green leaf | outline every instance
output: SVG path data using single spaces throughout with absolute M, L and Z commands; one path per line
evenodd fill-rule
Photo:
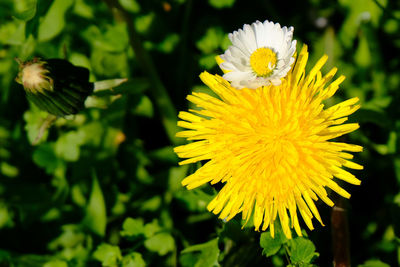
M 139 219 L 130 218 L 126 218 L 124 222 L 122 227 L 121 236 L 130 237 L 132 237 L 144 234 L 144 229 L 145 231 L 143 219 L 139 218 Z
M 34 151 L 33 156 L 33 161 L 39 166 L 45 169 L 46 173 L 50 174 L 54 172 L 59 165 L 62 164 L 61 160 L 57 157 L 54 150 L 54 146 L 53 146 L 49 143 L 46 143 L 42 144 Z
M 105 33 L 98 27 L 94 25 L 90 26 L 82 32 L 82 37 L 86 39 L 88 43 L 92 45 L 95 48 L 101 51 L 112 52 L 114 53 L 119 52 L 125 52 L 128 46 L 129 42 L 129 38 L 125 24 L 118 24 L 113 26 L 108 26 Z
M 153 13 L 149 13 L 149 14 L 138 16 L 136 17 L 135 22 L 135 26 L 136 30 L 140 33 L 145 33 L 148 31 L 149 31 L 151 25 L 155 17 L 155 14 Z
M 229 8 L 233 6 L 235 2 L 235 0 L 208 0 L 209 4 L 215 8 L 219 9 L 224 8 Z
M 159 233 L 145 240 L 144 244 L 145 246 L 149 251 L 156 252 L 161 256 L 165 255 L 169 252 L 173 251 L 175 247 L 175 242 L 172 236 L 168 233 Z
M 390 265 L 383 262 L 379 260 L 373 259 L 371 259 L 366 261 L 362 264 L 358 265 L 358 267 L 390 267 Z
M 149 97 L 145 96 L 140 97 L 140 99 L 137 105 L 132 108 L 132 112 L 133 114 L 150 118 L 153 117 L 154 114 L 153 105 Z
M 196 43 L 197 48 L 205 54 L 209 54 L 214 52 L 220 47 L 221 43 L 225 36 L 225 34 L 221 28 L 217 27 L 212 27 L 214 28 L 209 28 L 203 37 L 199 40 Z
M 168 184 L 169 190 L 173 193 L 183 189 L 182 188 L 181 181 L 183 180 L 187 173 L 188 169 L 188 165 L 182 165 L 184 166 L 174 167 L 170 168 L 169 173 L 169 179 Z
M 144 233 L 147 238 L 149 238 L 156 234 L 156 233 L 161 231 L 162 229 L 159 224 L 157 219 L 155 219 L 150 223 L 146 224 L 144 227 Z
M 106 51 L 113 52 L 121 52 L 125 51 L 129 43 L 129 38 L 126 25 L 124 24 L 118 24 L 116 25 L 108 28 L 104 36 L 102 41 L 103 45 L 107 46 L 107 47 Z
M 0 229 L 7 226 L 13 226 L 13 217 L 12 212 L 7 208 L 8 207 L 0 203 Z M 1 249 L 0 251 L 0 261 L 1 259 Z M 1 260 L 0 262 L 1 263 Z M 1 264 L 0 265 L 1 267 Z
M 107 220 L 105 203 L 102 191 L 97 178 L 95 174 L 93 176 L 93 182 L 91 195 L 88 204 L 86 208 L 86 215 L 83 221 L 83 224 L 95 233 L 103 237 L 105 233 Z
M 361 24 L 367 22 L 371 21 L 374 26 L 378 26 L 380 18 L 383 12 L 381 8 L 372 0 L 364 1 L 366 0 L 340 0 L 338 3 L 348 9 L 348 14 L 345 20 L 342 24 L 342 27 L 339 33 L 340 38 L 343 45 L 347 47 L 350 47 L 357 35 L 357 32 Z M 378 0 L 384 6 L 386 6 L 387 0 Z
M 19 58 L 23 61 L 29 60 L 28 59 L 29 57 L 30 59 L 35 50 L 36 46 L 36 42 L 35 38 L 31 35 L 29 35 L 29 36 L 26 40 L 25 38 L 21 38 L 23 41 L 19 55 Z
M 26 111 L 23 116 L 26 123 L 25 128 L 30 143 L 34 142 L 39 133 L 40 127 L 42 123 L 48 115 L 48 113 L 44 111 L 42 111 L 38 108 L 36 106 L 32 106 L 31 110 Z M 46 139 L 48 133 L 47 129 L 41 138 Z
M 8 163 L 4 161 L 0 163 L 0 172 L 4 175 L 11 178 L 15 177 L 19 174 L 19 170 L 15 166 L 11 165 Z
M 103 48 L 96 47 L 92 50 L 91 57 L 91 64 L 95 73 L 107 77 L 124 77 L 128 76 L 129 67 L 127 64 L 127 56 L 125 52 L 120 52 L 118 53 L 105 51 Z
M 140 209 L 142 211 L 155 211 L 161 207 L 162 201 L 161 196 L 154 196 L 149 199 L 142 202 Z
M 40 24 L 38 30 L 38 38 L 40 42 L 44 42 L 52 39 L 58 35 L 64 29 L 65 25 L 65 14 L 70 7 L 71 7 L 75 0 L 54 0 L 50 8 L 45 16 L 43 20 Z
M 18 27 L 19 23 L 18 23 L 14 21 L 10 22 L 4 22 L 0 28 L 0 43 L 5 44 L 10 42 L 8 41 L 11 37 L 15 35 L 15 34 L 18 30 Z M 25 33 L 21 32 L 19 33 L 20 37 L 16 39 L 20 39 L 24 38 L 24 34 Z M 4 71 L 2 70 L 1 70 L 2 72 Z
M 185 190 L 180 191 L 176 192 L 175 197 L 176 198 L 184 204 L 189 211 L 203 212 L 205 211 L 208 204 L 215 197 L 216 193 L 215 194 L 208 194 L 201 190 L 193 190 L 189 191 Z
M 358 47 L 355 52 L 354 56 L 355 58 L 355 62 L 361 67 L 366 68 L 370 66 L 371 64 L 371 54 L 368 40 L 366 35 L 363 34 L 360 38 Z
M 123 7 L 126 10 L 133 13 L 137 13 L 140 12 L 140 6 L 137 2 L 136 0 L 119 0 L 119 2 Z
M 67 161 L 76 161 L 79 159 L 80 155 L 80 146 L 84 143 L 85 139 L 85 135 L 83 131 L 72 131 L 63 135 L 59 138 L 58 139 L 55 145 L 55 152 L 58 157 L 62 158 Z
M 199 59 L 199 66 L 205 69 L 209 70 L 215 66 L 217 65 L 215 58 L 218 55 L 213 53 L 212 54 L 204 55 Z
M 178 34 L 174 33 L 173 34 L 169 34 L 162 42 L 157 45 L 157 50 L 164 53 L 170 53 L 175 49 L 178 44 L 180 40 L 180 38 Z
M 75 0 L 74 11 L 74 13 L 84 18 L 89 19 L 93 19 L 94 17 L 94 11 L 92 6 L 85 3 L 85 0 Z
M 389 118 L 386 116 L 384 111 L 364 108 L 363 108 L 359 110 L 358 110 L 356 114 L 354 114 L 352 119 L 360 123 L 373 123 L 383 128 L 388 128 L 391 126 L 391 122 Z
M 17 19 L 25 21 L 29 21 L 30 20 L 35 16 L 37 9 L 37 0 L 24 0 L 20 1 L 15 1 L 15 5 L 14 6 L 16 10 L 16 12 L 14 15 Z
M 64 225 L 60 228 L 62 228 L 62 233 L 54 240 L 50 243 L 49 242 L 48 248 L 53 251 L 58 250 L 60 249 L 58 248 L 74 249 L 73 248 L 78 246 L 84 242 L 85 240 L 85 235 L 82 231 L 80 225 L 70 224 L 66 225 Z
M 176 166 L 179 160 L 176 154 L 173 150 L 173 147 L 171 146 L 167 146 L 149 152 L 149 156 L 151 159 L 151 160 L 164 162 L 169 163 Z M 180 177 L 183 178 L 185 177 L 181 175 Z M 188 165 L 184 165 L 187 167 L 188 167 Z
M 394 167 L 397 180 L 397 181 L 400 185 L 400 159 L 399 157 L 395 157 L 393 163 L 394 163 Z M 397 203 L 400 204 L 400 201 Z
M 187 254 L 192 253 L 191 257 L 182 257 L 181 260 L 182 265 L 187 266 L 189 265 L 185 265 L 191 261 L 195 264 L 190 266 L 199 267 L 210 267 L 219 266 L 218 259 L 220 252 L 218 245 L 219 237 L 209 241 L 205 243 L 192 246 L 185 248 L 180 254 Z
M 1 264 L 5 264 L 6 267 L 7 265 L 7 263 L 11 262 L 11 254 L 7 251 L 0 249 L 0 262 Z
M 124 256 L 122 263 L 122 267 L 145 267 L 146 265 L 146 264 L 141 254 L 137 252 L 134 252 Z
M 26 29 L 25 24 L 26 23 L 22 22 L 18 24 L 18 26 L 12 34 L 6 39 L 5 43 L 12 45 L 24 45 L 25 39 L 25 31 Z M 1 38 L 2 39 L 5 37 Z
M 315 247 L 312 241 L 302 237 L 297 237 L 290 241 L 290 258 L 292 262 L 293 263 L 298 264 L 307 263 L 311 263 L 312 259 L 316 256 L 320 255 L 319 254 L 315 252 Z
M 273 239 L 269 231 L 267 232 L 263 232 L 260 237 L 260 245 L 263 249 L 262 253 L 268 257 L 269 257 L 276 254 L 280 249 L 283 244 L 286 243 L 287 239 L 281 231 L 275 231 L 275 235 Z
M 101 262 L 103 266 L 110 266 L 108 267 L 118 266 L 118 264 L 122 259 L 122 255 L 120 250 L 118 246 L 114 246 L 104 243 L 100 245 L 99 245 L 96 250 L 93 254 L 93 258 Z
M 68 267 L 68 266 L 67 262 L 59 260 L 55 260 L 48 262 L 43 265 L 43 267 Z

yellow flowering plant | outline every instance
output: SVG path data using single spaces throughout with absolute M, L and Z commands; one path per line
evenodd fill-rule
M 351 195 L 337 184 L 338 179 L 358 186 L 361 181 L 344 168 L 362 170 L 362 166 L 352 161 L 353 156 L 350 152 L 361 152 L 363 147 L 333 140 L 359 128 L 358 123 L 345 123 L 350 115 L 360 108 L 359 99 L 355 97 L 326 108 L 323 102 L 335 94 L 345 77 L 341 76 L 332 81 L 338 68 L 334 68 L 323 76 L 320 71 L 328 58 L 325 54 L 307 74 L 305 70 L 309 55 L 306 44 L 299 53 L 287 74 L 277 82 L 268 81 L 255 89 L 244 87 L 239 89 L 221 76 L 203 72 L 199 77 L 219 98 L 203 93 L 193 93 L 186 98 L 200 109 L 180 112 L 178 126 L 186 129 L 177 133 L 178 137 L 186 138 L 190 143 L 174 148 L 177 155 L 184 159 L 179 165 L 204 162 L 203 166 L 182 181 L 182 185 L 191 190 L 207 183 L 215 184 L 220 182 L 225 184 L 217 195 L 208 205 L 207 209 L 226 221 L 228 221 L 240 213 L 246 225 L 252 217 L 255 230 L 269 230 L 274 237 L 274 223 L 278 217 L 286 238 L 292 238 L 292 227 L 298 236 L 302 235 L 299 219 L 301 217 L 309 229 L 313 229 L 312 218 L 316 218 L 323 226 L 322 219 L 314 202 L 320 199 L 330 206 L 334 205 L 327 192 L 327 188 L 348 199 Z M 277 60 L 268 53 L 259 53 L 260 48 L 255 48 L 248 65 L 253 69 L 255 79 L 259 79 L 257 70 L 261 65 L 271 66 L 269 59 Z M 231 57 L 221 56 L 216 59 L 226 74 L 232 72 L 225 60 L 236 61 Z M 270 47 L 268 52 L 277 50 Z M 236 79 L 237 84 L 244 84 Z

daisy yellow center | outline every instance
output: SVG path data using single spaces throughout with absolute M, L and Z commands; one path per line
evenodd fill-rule
M 250 64 L 254 72 L 260 77 L 268 77 L 272 72 L 276 64 L 277 60 L 277 56 L 275 52 L 271 49 L 270 48 L 262 47 L 263 48 L 259 48 L 252 53 L 250 57 Z

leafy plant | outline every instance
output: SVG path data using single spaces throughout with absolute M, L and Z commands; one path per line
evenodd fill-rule
M 227 223 L 207 211 L 207 204 L 216 194 L 215 186 L 208 185 L 191 192 L 181 186 L 182 179 L 195 171 L 194 167 L 180 166 L 172 149 L 183 141 L 175 137 L 178 110 L 187 110 L 186 95 L 192 91 L 213 93 L 198 80 L 198 75 L 205 70 L 223 75 L 215 62 L 215 56 L 221 54 L 230 44 L 228 33 L 256 20 L 270 20 L 295 28 L 294 34 L 299 43 L 308 43 L 310 50 L 310 66 L 324 54 L 330 56 L 324 71 L 336 66 L 346 77 L 340 92 L 327 106 L 351 97 L 360 97 L 362 109 L 350 119 L 360 124 L 360 130 L 349 136 L 351 143 L 362 145 L 365 150 L 353 160 L 366 166 L 361 175 L 362 186 L 351 188 L 352 197 L 339 208 L 346 211 L 341 218 L 348 222 L 349 262 L 354 266 L 399 266 L 399 203 L 400 163 L 398 135 L 400 131 L 399 55 L 400 4 L 396 1 L 375 0 L 305 1 L 300 2 L 212 0 L 206 1 L 180 0 L 158 1 L 128 0 L 19 0 L 1 0 L 0 8 L 0 266 L 39 266 L 54 267 L 77 266 L 329 266 L 337 260 L 331 230 L 335 229 L 330 207 L 318 207 L 326 224 L 289 241 L 282 233 L 279 224 L 275 224 L 275 238 L 270 237 L 270 232 L 257 232 L 244 226 L 239 215 Z M 75 115 L 58 117 L 50 127 L 45 127 L 38 143 L 33 145 L 48 114 L 28 101 L 22 86 L 14 81 L 18 72 L 16 57 L 24 61 L 38 57 L 63 59 L 90 71 L 90 82 L 106 81 L 96 85 L 113 90 L 97 90 L 85 101 L 85 108 Z

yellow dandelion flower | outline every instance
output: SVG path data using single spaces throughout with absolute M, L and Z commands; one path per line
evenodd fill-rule
M 219 99 L 204 93 L 193 93 L 186 98 L 201 109 L 179 113 L 179 126 L 188 129 L 177 133 L 177 137 L 183 137 L 194 142 L 174 148 L 177 155 L 184 159 L 180 164 L 187 164 L 203 161 L 207 161 L 203 166 L 183 180 L 182 184 L 190 190 L 209 182 L 213 184 L 220 182 L 224 183 L 223 187 L 207 208 L 222 219 L 229 220 L 240 212 L 246 224 L 253 215 L 253 223 L 256 230 L 269 228 L 274 236 L 274 222 L 278 216 L 285 236 L 291 238 L 291 227 L 301 237 L 298 211 L 309 229 L 313 229 L 312 218 L 314 217 L 323 225 L 322 220 L 314 202 L 320 199 L 330 206 L 335 204 L 329 199 L 326 187 L 348 199 L 351 195 L 338 185 L 334 178 L 356 185 L 360 185 L 360 180 L 342 168 L 362 169 L 363 167 L 351 161 L 353 155 L 347 152 L 362 152 L 361 146 L 334 141 L 329 141 L 360 128 L 357 123 L 344 123 L 349 115 L 359 109 L 358 98 L 352 98 L 328 108 L 324 108 L 323 101 L 334 95 L 345 76 L 341 76 L 329 84 L 338 69 L 332 69 L 323 77 L 320 70 L 327 60 L 326 55 L 321 58 L 306 76 L 305 69 L 308 58 L 307 46 L 304 45 L 293 67 L 278 86 L 270 85 L 252 89 L 236 89 L 222 77 L 204 72 L 200 75 L 201 80 L 218 95 Z

